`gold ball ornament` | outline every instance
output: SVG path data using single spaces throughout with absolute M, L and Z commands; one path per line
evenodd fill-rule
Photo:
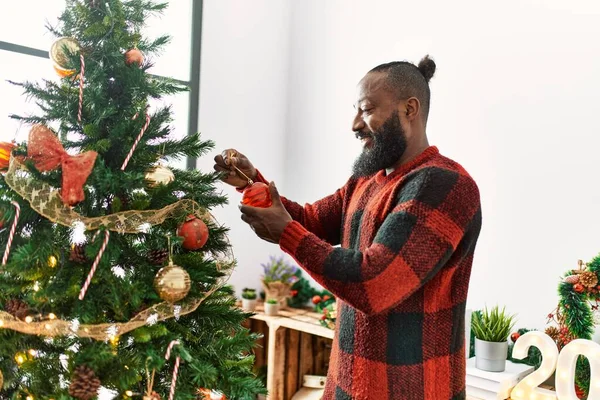
M 62 69 L 67 70 L 69 66 L 69 59 L 68 55 L 65 51 L 65 48 L 68 52 L 73 53 L 79 52 L 81 49 L 79 42 L 76 39 L 68 37 L 62 37 L 55 41 L 52 45 L 49 54 L 51 59 L 56 65 Z
M 168 168 L 162 165 L 157 165 L 159 166 L 154 167 L 147 171 L 145 178 L 148 183 L 150 187 L 156 187 L 160 185 L 166 185 L 174 181 L 175 177 L 172 171 Z
M 4 379 L 2 372 L 0 370 L 0 390 L 2 390 L 3 389 Z
M 191 280 L 189 274 L 182 268 L 172 263 L 172 260 L 169 265 L 159 270 L 154 280 L 154 286 L 161 299 L 170 303 L 174 303 L 186 297 L 190 290 L 191 286 Z
M 125 53 L 125 61 L 127 65 L 137 64 L 135 65 L 140 66 L 143 64 L 144 60 L 144 56 L 142 52 L 138 49 L 134 48 L 129 50 Z

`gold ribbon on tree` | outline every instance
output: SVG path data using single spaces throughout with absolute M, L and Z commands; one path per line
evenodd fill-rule
M 175 317 L 189 314 L 193 312 L 200 306 L 202 302 L 223 285 L 227 278 L 224 277 L 200 298 L 193 299 L 178 305 L 182 308 L 176 312 L 175 308 L 172 303 L 163 302 L 143 310 L 128 322 L 119 323 L 86 324 L 78 325 L 71 321 L 56 319 L 48 319 L 37 322 L 25 322 L 4 311 L 0 311 L 0 329 L 8 329 L 31 335 L 50 337 L 68 336 L 72 335 L 82 338 L 89 338 L 100 341 L 105 341 L 132 331 L 145 325 L 149 325 Z M 233 263 L 227 264 L 217 260 L 220 271 L 230 271 Z
M 9 169 L 5 176 L 6 183 L 16 192 L 27 201 L 34 210 L 51 221 L 71 228 L 74 222 L 82 222 L 86 230 L 95 230 L 102 228 L 120 233 L 139 233 L 145 224 L 156 225 L 161 224 L 167 219 L 193 214 L 202 219 L 207 220 L 213 219 L 209 213 L 191 199 L 184 199 L 158 210 L 132 210 L 91 218 L 83 216 L 64 204 L 58 191 L 46 183 L 34 179 L 28 171 L 25 165 L 20 162 L 16 157 L 12 157 Z

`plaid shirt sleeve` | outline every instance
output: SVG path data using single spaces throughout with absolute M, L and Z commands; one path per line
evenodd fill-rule
M 338 190 L 333 194 L 322 199 L 312 204 L 307 204 L 303 206 L 286 198 L 281 196 L 282 203 L 294 221 L 296 221 L 304 227 L 307 231 L 312 233 L 321 239 L 334 246 L 340 244 L 341 230 L 342 225 L 343 195 L 344 188 Z M 259 171 L 257 171 L 256 182 L 269 183 Z
M 291 222 L 286 228 L 280 240 L 281 248 L 296 259 L 315 280 L 348 304 L 368 314 L 383 312 L 401 303 L 430 280 L 448 261 L 461 241 L 472 220 L 479 212 L 479 193 L 476 185 L 472 179 L 456 172 L 437 168 L 429 168 L 417 172 L 404 183 L 397 194 L 395 206 L 382 222 L 372 243 L 361 251 L 347 248 L 334 248 L 311 233 L 298 222 Z M 376 218 L 377 210 L 366 210 L 363 219 Z

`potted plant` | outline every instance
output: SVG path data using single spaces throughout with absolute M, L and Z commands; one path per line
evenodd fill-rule
M 473 313 L 472 322 L 472 328 L 475 338 L 475 347 L 476 367 L 479 369 L 492 372 L 501 372 L 505 370 L 506 363 L 508 352 L 508 338 L 515 323 L 515 316 L 506 314 L 504 307 L 501 311 L 497 305 L 489 311 L 487 308 L 481 312 Z
M 274 299 L 268 299 L 265 304 L 265 314 L 267 315 L 274 316 L 278 315 L 280 304 L 278 300 Z
M 248 288 L 244 288 L 241 295 L 242 299 L 242 308 L 246 311 L 251 312 L 255 311 L 257 299 L 257 294 L 255 289 Z
M 290 295 L 291 287 L 299 279 L 296 273 L 298 268 L 295 266 L 286 262 L 283 257 L 276 258 L 271 256 L 268 263 L 262 264 L 263 270 L 263 276 L 262 280 L 263 288 L 265 292 L 267 301 L 273 299 L 277 301 L 282 309 L 287 306 L 287 300 Z

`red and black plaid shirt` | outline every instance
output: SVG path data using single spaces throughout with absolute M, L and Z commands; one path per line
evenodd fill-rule
M 352 179 L 334 194 L 311 205 L 301 206 L 284 198 L 285 207 L 294 219 L 286 228 L 280 241 L 281 248 L 292 256 L 319 283 L 336 295 L 339 301 L 336 331 L 324 399 L 345 400 L 353 399 L 434 400 L 465 399 L 465 308 L 474 251 L 481 227 L 481 213 L 479 193 L 476 183 L 459 164 L 439 154 L 437 147 L 429 147 L 418 157 L 386 176 L 384 171 L 367 178 Z

